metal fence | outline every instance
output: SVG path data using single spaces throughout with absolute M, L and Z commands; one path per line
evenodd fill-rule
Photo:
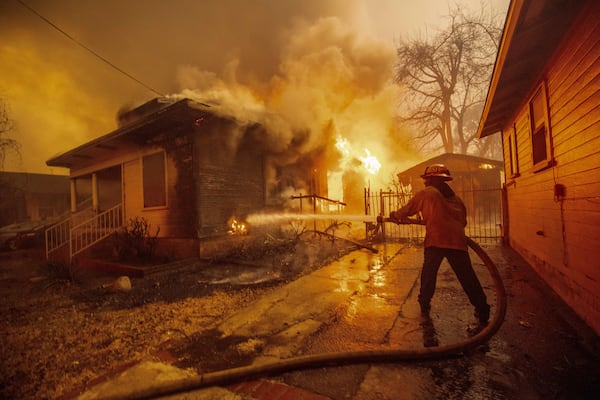
M 457 192 L 458 196 L 463 200 L 467 209 L 467 218 L 466 235 L 472 238 L 483 239 L 501 239 L 503 235 L 502 222 L 502 191 L 499 187 L 494 189 L 485 189 Z M 385 191 L 373 192 L 366 188 L 364 192 L 365 206 L 365 214 L 373 216 L 389 216 L 390 212 L 399 209 L 409 201 L 413 194 L 409 192 L 401 192 Z M 425 227 L 417 225 L 397 225 L 388 223 L 381 226 L 383 238 L 388 239 L 423 239 L 425 234 Z

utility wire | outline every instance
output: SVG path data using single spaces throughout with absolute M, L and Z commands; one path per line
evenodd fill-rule
M 162 97 L 165 95 L 163 94 L 133 76 L 117 66 L 87 46 L 76 39 L 32 8 L 21 0 L 15 0 L 20 4 L 34 14 L 75 43 L 95 56 L 116 70 L 134 81 L 138 83 L 150 91 Z

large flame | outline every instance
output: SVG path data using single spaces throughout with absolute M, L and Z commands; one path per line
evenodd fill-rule
M 364 155 L 354 149 L 348 139 L 338 135 L 335 146 L 341 156 L 339 165 L 339 169 L 343 171 L 347 170 L 351 168 L 356 169 L 356 161 L 360 161 L 360 165 L 358 169 L 363 172 L 373 175 L 377 174 L 381 168 L 381 164 L 377 158 L 371 154 L 370 149 L 364 148 Z
M 361 160 L 363 166 L 366 170 L 366 171 L 372 175 L 375 175 L 380 170 L 381 166 L 381 164 L 375 156 L 371 155 L 370 151 L 368 149 L 364 149 L 367 156 L 358 158 Z
M 359 146 L 354 146 L 349 140 L 341 135 L 338 135 L 335 144 L 335 148 L 339 154 L 339 162 L 332 172 L 328 173 L 328 186 L 330 198 L 346 200 L 347 194 L 344 193 L 344 177 L 350 174 L 361 176 L 363 183 L 367 183 L 380 172 L 382 165 L 376 156 L 372 154 L 368 148 L 363 148 L 362 152 L 355 148 Z M 363 188 L 354 188 L 358 190 Z

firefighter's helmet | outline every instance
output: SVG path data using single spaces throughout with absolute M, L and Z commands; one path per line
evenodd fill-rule
M 425 171 L 423 175 L 421 175 L 422 178 L 437 177 L 443 178 L 444 181 L 449 181 L 453 180 L 452 175 L 451 177 L 450 172 L 447 167 L 443 164 L 433 164 L 426 167 Z

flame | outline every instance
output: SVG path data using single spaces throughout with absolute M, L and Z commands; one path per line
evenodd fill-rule
M 231 235 L 244 235 L 248 233 L 247 224 L 232 217 L 231 221 L 230 226 L 230 230 L 227 232 Z
M 375 175 L 380 169 L 381 168 L 381 164 L 375 156 L 371 155 L 370 151 L 368 149 L 364 149 L 366 154 L 366 157 L 359 157 L 360 161 L 362 162 L 363 166 L 371 175 Z
M 335 145 L 336 148 L 342 155 L 345 158 L 350 156 L 351 149 L 350 144 L 348 140 L 338 135 Z
M 352 162 L 354 160 L 359 160 L 365 171 L 372 175 L 377 174 L 381 168 L 381 164 L 377 158 L 366 148 L 364 150 L 365 156 L 357 154 L 348 140 L 340 135 L 338 135 L 335 145 L 336 148 L 342 156 L 340 163 L 340 169 L 345 170 L 351 168 Z

